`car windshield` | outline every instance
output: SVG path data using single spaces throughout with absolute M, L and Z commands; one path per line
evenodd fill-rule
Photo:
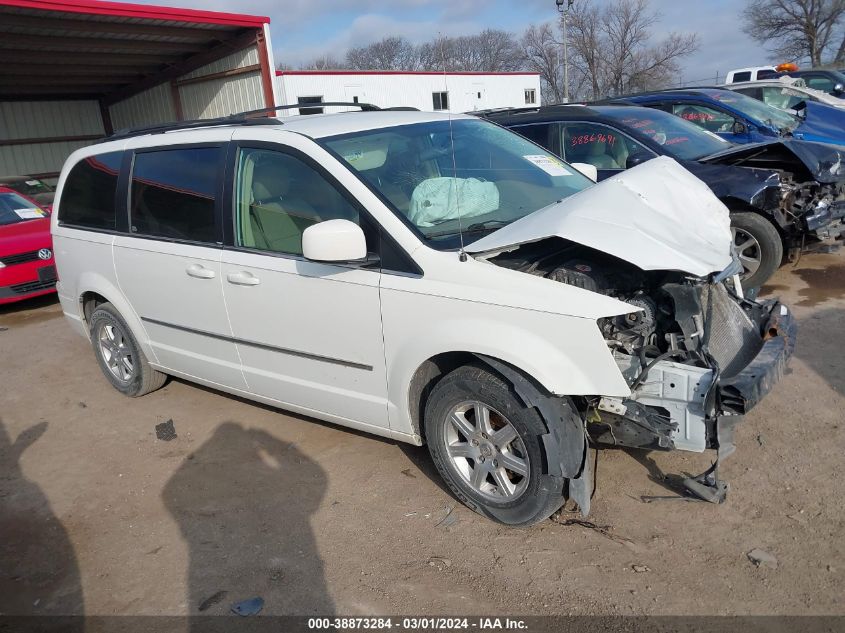
M 783 133 L 792 131 L 801 122 L 798 117 L 743 94 L 727 90 L 708 92 L 709 97 L 738 111 L 750 118 L 763 123 Z
M 321 139 L 321 143 L 340 157 L 374 189 L 436 249 L 457 248 L 461 242 L 468 244 L 488 233 L 591 186 L 593 182 L 554 155 L 516 134 L 488 122 L 474 119 L 441 120 L 359 132 Z
M 52 188 L 43 182 L 37 179 L 22 179 L 6 183 L 5 186 L 28 196 L 44 193 L 49 193 L 53 191 Z
M 44 218 L 48 216 L 47 212 L 43 210 L 33 203 L 19 195 L 9 192 L 0 192 L 0 225 L 7 225 L 29 220 Z
M 677 159 L 694 160 L 720 152 L 731 147 L 732 144 L 718 136 L 676 116 L 661 111 L 626 108 L 607 108 L 602 114 L 619 123 L 649 137 L 661 146 L 667 154 Z

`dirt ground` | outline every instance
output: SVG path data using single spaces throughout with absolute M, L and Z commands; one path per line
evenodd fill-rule
M 791 303 L 802 327 L 789 374 L 738 429 L 737 452 L 721 471 L 732 487 L 727 503 L 720 506 L 680 498 L 664 474 L 699 473 L 709 465 L 708 456 L 602 449 L 598 462 L 598 488 L 590 519 L 597 527 L 563 523 L 571 514 L 526 530 L 500 527 L 458 505 L 438 480 L 425 448 L 410 447 L 271 409 L 172 379 L 163 390 L 132 401 L 106 384 L 87 342 L 71 333 L 53 299 L 0 308 L 0 612 L 8 614 L 190 614 L 218 593 L 204 614 L 225 613 L 233 601 L 262 595 L 268 614 L 843 614 L 845 476 L 845 361 L 842 354 L 845 325 L 845 255 L 806 255 L 797 266 L 784 266 L 765 290 Z M 770 553 L 777 563 L 756 567 L 746 555 L 755 548 Z M 154 425 L 173 419 L 177 438 L 157 440 Z

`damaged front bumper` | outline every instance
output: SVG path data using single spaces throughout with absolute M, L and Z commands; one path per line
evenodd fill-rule
M 804 250 L 813 250 L 816 244 L 841 239 L 845 231 L 845 202 L 838 202 L 830 205 L 821 205 L 808 215 L 804 216 L 805 230 L 806 234 L 812 239 L 812 243 L 804 243 Z
M 723 414 L 732 415 L 744 415 L 760 402 L 780 379 L 794 350 L 797 331 L 797 325 L 794 318 L 786 306 L 778 302 L 774 302 L 770 311 L 770 317 L 763 329 L 764 344 L 753 360 L 740 372 L 728 378 L 721 379 L 718 386 L 720 405 Z
M 654 450 L 681 450 L 699 452 L 720 447 L 720 427 L 728 423 L 732 426 L 763 399 L 780 379 L 794 350 L 797 326 L 788 308 L 776 301 L 737 303 L 721 291 L 710 307 L 708 332 L 704 342 L 711 359 L 707 367 L 660 357 L 643 369 L 642 361 L 634 356 L 614 351 L 614 357 L 621 372 L 632 387 L 632 394 L 626 398 L 600 398 L 587 418 L 591 434 L 598 442 Z M 676 295 L 676 308 L 685 314 L 684 323 L 700 324 L 704 308 L 696 293 L 678 291 Z M 688 327 L 685 332 L 689 339 L 704 335 Z

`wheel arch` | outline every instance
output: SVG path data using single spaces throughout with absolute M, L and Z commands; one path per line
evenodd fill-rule
M 491 358 L 525 377 L 544 394 L 562 396 L 604 395 L 609 396 L 629 396 L 630 391 L 594 321 L 580 318 L 555 318 L 548 315 L 536 315 L 541 321 L 517 325 L 471 320 L 462 324 L 457 320 L 449 319 L 433 324 L 424 337 L 403 338 L 401 347 L 388 354 L 388 395 L 392 430 L 416 436 L 422 442 L 425 397 L 441 377 L 457 367 L 482 357 Z M 526 312 L 526 322 L 532 318 Z
M 120 290 L 109 281 L 100 275 L 91 273 L 81 276 L 77 288 L 78 311 L 86 333 L 90 338 L 90 318 L 97 306 L 103 303 L 111 303 L 125 321 L 136 341 L 149 360 L 158 361 L 150 344 L 146 330 L 135 312 Z
M 589 513 L 592 490 L 591 471 L 587 453 L 586 432 L 583 419 L 568 396 L 555 396 L 528 374 L 509 363 L 487 355 L 469 352 L 447 352 L 426 360 L 416 371 L 409 390 L 409 404 L 415 431 L 426 442 L 424 421 L 427 396 L 442 379 L 457 368 L 470 364 L 482 365 L 508 384 L 526 408 L 535 408 L 547 429 L 541 440 L 546 461 L 546 470 L 552 478 L 565 484 L 564 497 L 575 500 L 585 518 Z
M 721 199 L 732 215 L 736 213 L 753 213 L 767 221 L 773 226 L 780 236 L 782 240 L 786 238 L 785 228 L 788 223 L 786 217 L 780 209 L 769 209 L 756 206 L 742 199 L 729 196 Z

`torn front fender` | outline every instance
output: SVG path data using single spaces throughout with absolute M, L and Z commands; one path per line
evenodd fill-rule
M 541 438 L 548 458 L 548 472 L 540 486 L 553 486 L 564 495 L 564 484 L 568 481 L 568 497 L 577 503 L 583 518 L 589 514 L 592 491 L 592 481 L 590 477 L 590 468 L 587 450 L 588 446 L 585 424 L 568 398 L 544 394 L 529 380 L 521 373 L 510 366 L 489 356 L 476 354 L 477 357 L 510 382 L 518 396 L 526 407 L 536 408 L 545 422 L 548 433 Z

